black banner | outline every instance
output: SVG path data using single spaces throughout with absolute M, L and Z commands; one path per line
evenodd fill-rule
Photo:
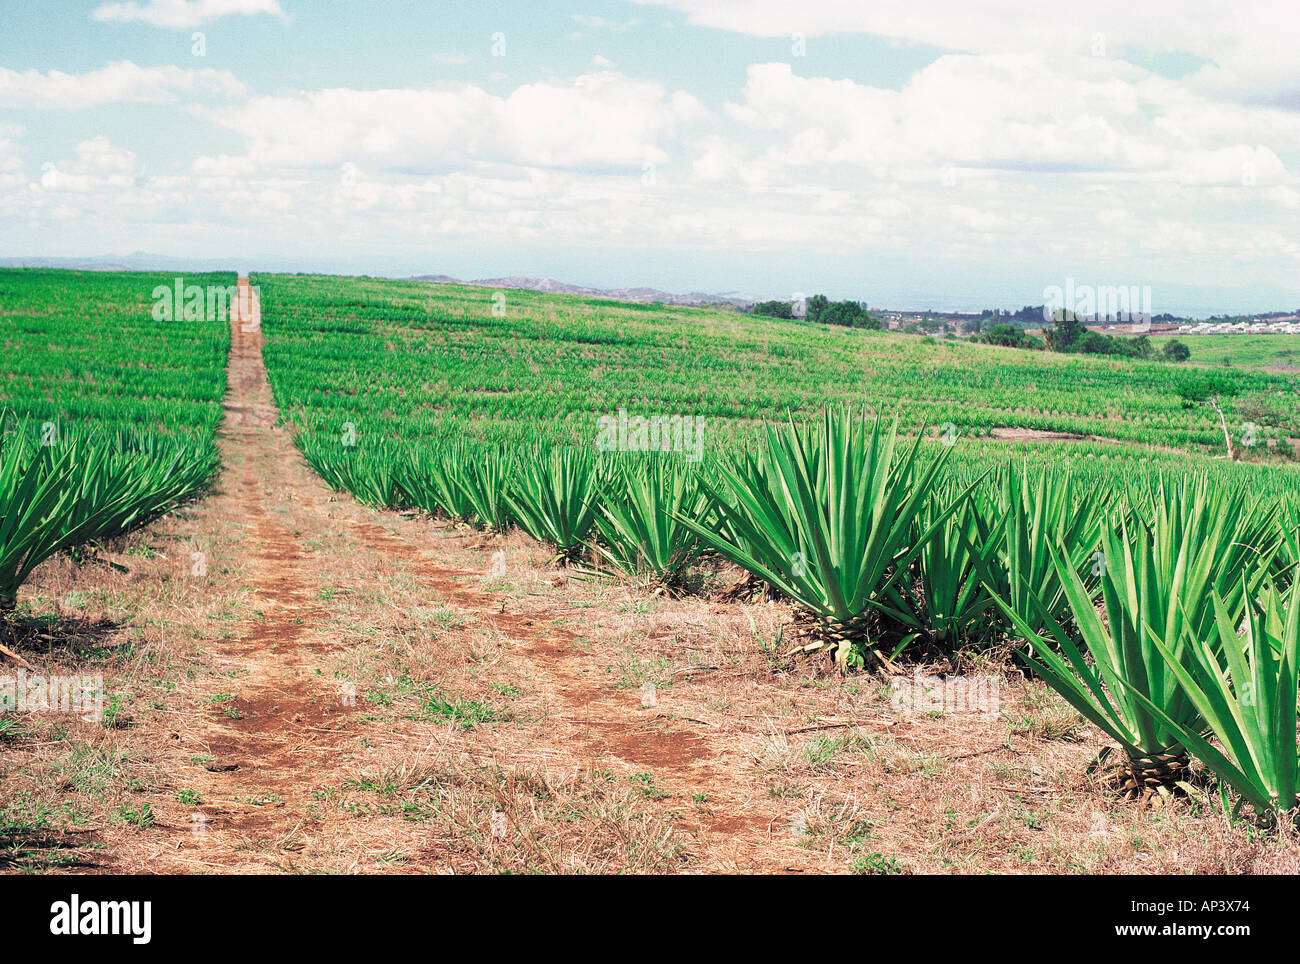
M 90 948 L 110 945 L 129 954 L 204 949 L 207 944 L 237 946 L 247 937 L 256 939 L 259 952 L 276 945 L 301 952 L 375 943 L 378 928 L 393 927 L 404 944 L 416 935 L 447 930 L 543 938 L 549 933 L 579 931 L 590 939 L 640 933 L 645 940 L 657 940 L 689 918 L 727 949 L 743 947 L 774 926 L 842 926 L 849 932 L 912 933 L 928 950 L 961 950 L 999 935 L 1023 946 L 1083 947 L 1175 939 L 1222 945 L 1261 936 L 1287 940 L 1295 924 L 1292 903 L 1276 878 L 1206 877 L 902 877 L 829 880 L 712 880 L 698 877 L 610 882 L 556 880 L 521 883 L 466 877 L 81 877 L 0 877 L 6 944 L 13 949 L 33 943 Z M 744 899 L 768 909 L 758 914 L 742 912 Z M 556 903 L 563 901 L 569 910 L 561 917 Z

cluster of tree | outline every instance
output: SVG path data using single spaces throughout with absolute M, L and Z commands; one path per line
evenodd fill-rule
M 794 319 L 794 312 L 792 302 L 773 300 L 755 303 L 750 310 L 752 314 L 760 316 L 784 319 Z
M 1044 306 L 1024 306 L 1017 310 L 994 308 L 984 308 L 979 313 L 979 319 L 996 323 L 1002 321 L 1018 323 L 1031 327 L 1042 323 L 1044 316 Z
M 1151 340 L 1145 334 L 1132 339 L 1122 335 L 1105 335 L 1097 331 L 1090 331 L 1075 312 L 1059 311 L 1054 314 L 1052 327 L 1043 330 L 1043 335 L 1053 352 L 1069 352 L 1075 355 L 1120 355 L 1134 359 L 1149 359 L 1153 350 Z
M 832 302 L 826 295 L 816 294 L 806 300 L 805 320 L 813 323 L 838 325 L 848 327 L 878 329 L 882 327 L 881 321 L 866 310 L 860 302 L 848 300 Z
M 849 327 L 880 329 L 882 325 L 879 319 L 872 315 L 858 302 L 849 300 L 833 302 L 824 295 L 818 294 L 805 300 L 803 318 L 814 323 L 839 325 Z M 794 304 L 784 301 L 766 301 L 755 304 L 751 309 L 752 314 L 769 317 L 788 319 L 799 317 Z
M 1011 324 L 995 324 L 987 331 L 972 337 L 971 341 L 999 346 L 1020 348 L 1034 350 L 1041 350 L 1045 347 L 1043 340 L 1029 334 L 1023 329 Z
M 1146 334 L 1133 337 L 1108 335 L 1088 330 L 1082 320 L 1073 312 L 1061 310 L 1054 313 L 1054 325 L 1043 330 L 1047 349 L 1054 351 L 1081 354 L 1099 354 L 1148 359 L 1158 357 L 1177 362 L 1186 361 L 1190 356 L 1190 350 L 1182 343 L 1173 339 L 1158 353 Z
M 832 324 L 858 328 L 881 329 L 882 325 L 880 319 L 872 315 L 859 303 L 852 301 L 831 302 L 819 312 L 816 321 L 823 324 Z
M 1044 315 L 1044 306 L 1025 306 L 1016 310 L 993 308 L 982 309 L 977 316 L 958 316 L 958 320 L 969 324 L 976 334 L 985 334 L 994 327 L 1009 326 L 1026 328 L 1042 326 Z
M 1030 325 L 1041 323 L 1044 317 L 1044 305 L 1024 306 L 1015 312 L 1007 311 L 1001 312 L 1001 316 Z

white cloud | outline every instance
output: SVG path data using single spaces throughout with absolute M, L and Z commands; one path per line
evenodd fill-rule
M 1289 174 L 1279 158 L 1268 148 L 1260 146 L 1237 145 L 1233 147 L 1211 150 L 1197 150 L 1178 157 L 1176 169 L 1180 183 L 1194 185 L 1216 185 L 1234 187 L 1295 183 L 1296 179 Z
M 24 133 L 24 128 L 19 125 L 10 125 L 0 124 L 0 191 L 17 187 L 27 182 L 22 173 L 23 163 L 18 154 L 15 138 Z
M 128 150 L 115 148 L 106 136 L 99 135 L 88 140 L 80 142 L 76 147 L 77 159 L 73 169 L 89 176 L 110 178 L 122 175 L 131 175 L 136 169 L 136 159 L 134 153 Z
M 1289 284 L 1300 264 L 1293 223 L 1300 196 L 1300 114 L 1225 94 L 1205 79 L 1180 83 L 1119 59 L 1028 44 L 1023 49 L 941 53 L 895 89 L 818 75 L 815 44 L 806 60 L 752 65 L 721 111 L 712 114 L 692 93 L 618 72 L 602 57 L 581 77 L 543 79 L 497 93 L 466 82 L 419 89 L 292 91 L 187 109 L 220 127 L 220 153 L 197 157 L 182 172 L 158 176 L 102 136 L 83 141 L 48 186 L 19 163 L 14 131 L 0 128 L 0 221 L 28 226 L 79 218 L 147 238 L 203 234 L 296 251 L 307 242 L 374 250 L 489 240 L 508 250 L 527 244 L 821 254 L 1007 264 L 1009 274 L 1053 259 L 1081 278 L 1088 258 L 1134 282 L 1159 276 L 1202 284 L 1251 266 L 1256 278 Z M 242 93 L 232 75 L 126 64 L 83 75 L 0 72 L 0 105 L 74 106 L 121 100 L 188 100 L 201 93 Z
M 657 83 L 629 78 L 612 71 L 598 71 L 567 81 L 545 81 L 521 86 L 505 97 L 465 84 L 420 90 L 323 90 L 295 96 L 255 98 L 240 106 L 210 111 L 208 117 L 246 138 L 250 157 L 259 165 L 271 167 L 322 168 L 353 162 L 389 171 L 444 172 L 469 164 L 502 163 L 549 168 L 596 169 L 666 162 L 666 147 L 687 127 L 708 119 L 708 113 L 695 97 L 680 91 L 673 94 Z
M 639 3 L 672 8 L 685 13 L 690 23 L 758 37 L 789 37 L 796 32 L 811 38 L 841 34 L 868 34 L 955 51 L 985 54 L 1041 52 L 1053 57 L 1061 54 L 1088 55 L 1099 45 L 1104 59 L 1115 59 L 1125 47 L 1188 53 L 1210 62 L 1191 81 L 1202 92 L 1300 110 L 1300 21 L 1290 0 L 1241 0 L 1227 5 L 1215 0 L 1059 0 L 1032 4 L 1019 0 L 931 0 L 921 5 L 912 0 L 872 0 L 868 3 L 851 3 L 840 0 L 749 0 L 741 5 L 731 0 L 634 0 Z
M 138 22 L 164 28 L 187 29 L 224 16 L 267 14 L 285 17 L 278 0 L 147 0 L 142 4 L 133 0 L 126 2 L 108 2 L 100 4 L 91 14 L 92 19 L 101 22 Z
M 9 170 L 15 170 L 21 167 L 21 162 L 17 155 L 17 146 L 14 139 L 25 133 L 25 129 L 22 125 L 10 124 L 0 124 L 0 171 Z
M 116 194 L 134 187 L 137 179 L 137 162 L 133 152 L 114 147 L 106 136 L 98 135 L 78 143 L 75 148 L 76 158 L 43 164 L 39 182 L 29 185 L 38 206 L 60 204 L 65 211 L 75 204 L 67 195 Z
M 226 178 L 253 175 L 257 173 L 257 166 L 250 158 L 221 155 L 217 157 L 202 156 L 194 160 L 191 167 L 196 176 L 208 178 Z
M 1237 173 L 1227 180 L 1240 184 L 1243 166 L 1251 158 L 1259 184 L 1294 182 L 1280 156 L 1300 154 L 1300 117 L 1282 111 L 1214 103 L 1129 65 L 1095 59 L 1020 55 L 944 55 L 912 76 L 899 92 L 843 80 L 799 77 L 785 62 L 750 66 L 741 101 L 727 104 L 728 116 L 768 140 L 762 163 L 772 171 L 805 178 L 807 169 L 901 167 L 933 172 L 945 165 L 1012 172 L 1112 172 L 1205 183 L 1209 166 L 1215 166 L 1214 180 L 1223 181 L 1230 166 Z M 732 150 L 736 164 L 745 155 Z
M 0 107 L 42 109 L 83 109 L 119 102 L 159 102 L 176 101 L 182 95 L 192 96 L 214 94 L 229 97 L 244 95 L 244 87 L 229 71 L 206 69 L 190 70 L 173 66 L 141 67 L 129 61 L 120 61 L 81 75 L 52 70 L 44 73 L 34 70 L 19 72 L 0 67 Z

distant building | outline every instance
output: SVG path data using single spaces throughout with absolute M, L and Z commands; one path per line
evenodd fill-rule
M 1178 334 L 1188 335 L 1235 334 L 1283 334 L 1300 335 L 1300 319 L 1295 316 L 1285 316 L 1281 318 L 1274 317 L 1267 320 L 1256 319 L 1233 322 L 1219 322 L 1179 325 L 1176 330 Z

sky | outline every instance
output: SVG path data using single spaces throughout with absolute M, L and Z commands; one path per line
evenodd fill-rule
M 140 252 L 226 261 L 239 268 L 475 278 L 535 274 L 578 284 L 784 297 L 817 291 L 878 306 L 953 309 L 1041 304 L 1049 286 L 1150 286 L 1152 311 L 1200 314 L 1297 308 L 1300 299 L 1300 6 L 1292 0 L 1089 0 L 870 0 L 641 0 L 430 3 L 344 0 L 4 0 L 0 8 L 0 257 L 71 257 Z

